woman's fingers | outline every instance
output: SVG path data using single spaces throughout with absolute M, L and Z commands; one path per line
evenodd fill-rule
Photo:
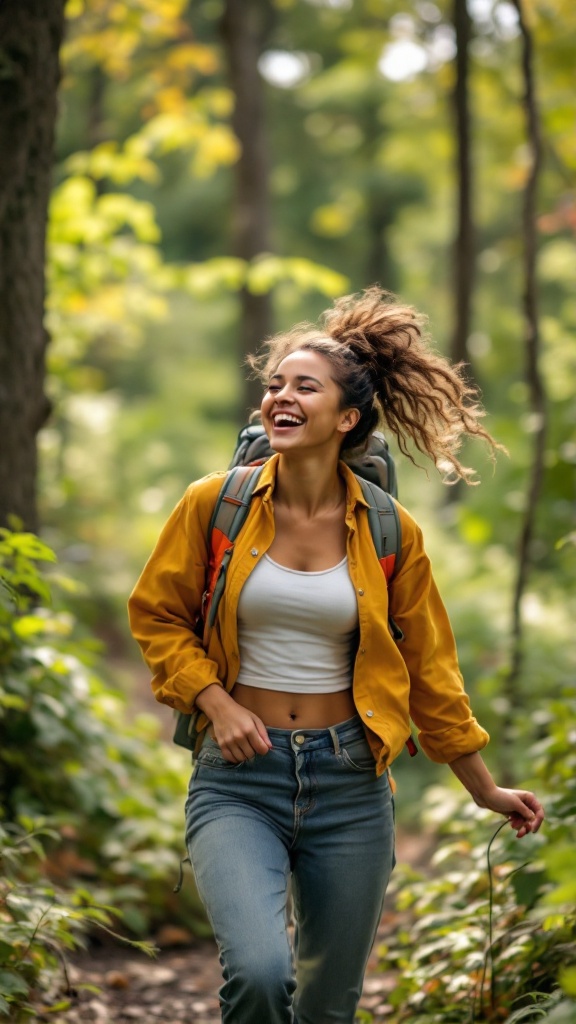
M 507 789 L 498 787 L 494 787 L 480 805 L 506 816 L 513 830 L 515 830 L 519 839 L 530 833 L 534 833 L 538 831 L 544 819 L 544 808 L 533 792 Z
M 544 810 L 540 802 L 533 793 L 525 791 L 508 791 L 512 805 L 506 812 L 512 828 L 516 831 L 517 837 L 521 838 L 529 833 L 534 833 L 538 831 L 544 819 Z
M 235 717 L 235 722 L 229 722 L 227 727 L 220 729 L 215 728 L 215 737 L 224 758 L 234 763 L 238 763 L 251 758 L 258 754 L 266 754 L 272 747 L 265 726 L 258 717 L 242 709 L 243 713 Z

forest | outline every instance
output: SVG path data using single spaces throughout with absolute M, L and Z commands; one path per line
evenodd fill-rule
M 481 391 L 488 429 L 505 448 L 493 465 L 479 444 L 466 447 L 479 486 L 448 485 L 419 452 L 394 451 L 401 501 L 421 524 L 458 644 L 461 667 L 476 715 L 492 735 L 485 759 L 502 784 L 534 788 L 547 806 L 543 831 L 519 843 L 494 815 L 475 807 L 447 769 L 403 753 L 394 766 L 399 830 L 432 836 L 434 851 L 423 868 L 399 863 L 386 901 L 397 925 L 377 950 L 380 968 L 393 976 L 382 1017 L 362 1009 L 363 1021 L 422 1024 L 576 1020 L 576 649 L 576 524 L 576 259 L 575 8 L 569 0 L 50 0 L 2 0 L 0 21 L 0 1019 L 66 1022 L 75 997 L 67 982 L 67 960 L 96 940 L 128 945 L 146 959 L 162 926 L 176 923 L 197 939 L 210 934 L 189 871 L 179 896 L 172 892 L 183 852 L 183 808 L 190 758 L 171 742 L 172 715 L 152 699 L 147 671 L 127 627 L 126 600 L 164 522 L 190 481 L 229 464 L 240 428 L 260 397 L 244 361 L 273 331 L 319 316 L 336 298 L 377 283 L 427 314 L 431 337 Z

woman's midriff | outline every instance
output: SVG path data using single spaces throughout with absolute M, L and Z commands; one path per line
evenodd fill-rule
M 252 687 L 237 683 L 232 691 L 231 695 L 236 702 L 258 716 L 267 727 L 284 729 L 301 728 L 328 728 L 352 717 L 357 713 L 353 699 L 351 689 L 330 693 L 320 693 L 304 694 Z

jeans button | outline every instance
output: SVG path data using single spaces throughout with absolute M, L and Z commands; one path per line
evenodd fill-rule
M 305 741 L 305 736 L 301 734 L 299 734 L 294 737 L 295 742 L 299 745 L 302 745 Z

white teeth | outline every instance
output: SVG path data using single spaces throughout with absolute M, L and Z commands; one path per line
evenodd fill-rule
M 297 417 L 290 414 L 279 414 L 274 417 L 274 424 L 277 425 L 285 424 L 290 425 L 301 425 L 303 422 L 303 420 Z

